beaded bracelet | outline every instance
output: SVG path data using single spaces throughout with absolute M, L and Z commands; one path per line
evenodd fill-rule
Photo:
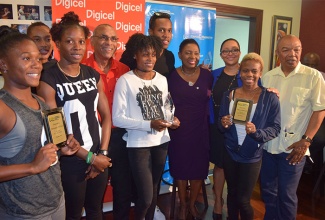
M 91 162 L 91 159 L 93 155 L 93 152 L 89 151 L 87 155 L 86 162 L 88 164 L 92 163 Z

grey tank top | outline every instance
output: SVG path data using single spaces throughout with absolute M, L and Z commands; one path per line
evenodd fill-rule
M 16 122 L 12 130 L 4 137 L 0 139 L 0 144 L 1 148 L 0 151 L 0 155 L 1 157 L 10 158 L 14 156 L 21 150 L 23 146 L 22 143 L 24 143 L 26 137 L 26 133 L 24 127 L 23 122 L 19 115 L 16 114 Z
M 0 203 L 1 209 L 6 210 L 7 215 L 28 219 L 41 218 L 55 212 L 59 204 L 63 191 L 61 181 L 60 165 L 58 163 L 44 172 L 38 174 L 3 182 L 0 183 Z M 33 95 L 38 102 L 41 110 L 36 110 L 30 108 L 6 91 L 2 89 L 0 92 L 0 99 L 16 113 L 18 122 L 18 118 L 19 116 L 23 123 L 16 123 L 17 129 L 21 130 L 26 135 L 22 142 L 15 145 L 21 145 L 20 150 L 13 156 L 9 158 L 0 156 L 0 165 L 3 166 L 15 164 L 21 164 L 30 163 L 42 146 L 41 141 L 41 136 L 43 125 L 41 111 L 48 108 L 45 103 L 40 100 L 37 96 Z M 3 142 L 0 146 L 0 152 L 4 147 Z

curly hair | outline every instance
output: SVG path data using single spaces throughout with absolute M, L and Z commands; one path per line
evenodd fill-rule
M 5 58 L 6 58 L 9 51 L 13 49 L 20 43 L 26 40 L 30 40 L 30 41 L 34 42 L 32 39 L 25 34 L 22 34 L 17 31 L 13 29 L 6 29 L 4 28 L 0 30 L 0 49 L 1 47 L 0 54 L 0 59 Z
M 134 33 L 129 39 L 125 46 L 126 48 L 121 57 L 120 62 L 124 63 L 125 64 L 131 69 L 135 69 L 137 65 L 136 61 L 134 58 L 135 54 L 140 51 L 146 50 L 152 48 L 156 53 L 156 55 L 157 59 L 162 50 L 162 43 L 160 39 L 158 37 L 154 36 L 147 36 L 143 34 L 139 33 Z
M 88 37 L 90 33 L 89 29 L 85 26 L 80 25 L 81 19 L 80 21 L 79 16 L 72 11 L 71 11 L 65 14 L 64 15 L 59 23 L 53 23 L 51 28 L 50 31 L 53 41 L 60 41 L 64 32 L 71 27 L 75 27 L 74 26 L 81 28 L 83 31 L 86 39 Z

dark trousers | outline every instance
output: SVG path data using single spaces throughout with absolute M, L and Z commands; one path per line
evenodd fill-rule
M 315 168 L 319 170 L 322 168 L 323 162 L 323 149 L 325 146 L 325 121 L 324 119 L 319 129 L 315 135 L 313 139 L 313 143 L 311 144 L 309 148 L 310 152 L 310 155 L 315 164 L 314 165 Z
M 298 164 L 294 165 L 290 165 L 289 160 L 285 160 L 289 153 L 271 154 L 264 150 L 263 153 L 263 159 L 261 171 L 261 187 L 262 197 L 265 204 L 265 208 L 266 210 L 264 218 L 266 220 L 284 220 L 282 219 L 291 220 L 295 220 L 296 216 L 298 203 L 298 199 L 296 193 L 306 159 L 306 157 Z
M 128 148 L 129 161 L 131 165 L 132 174 L 134 179 L 137 191 L 137 199 L 135 203 L 135 220 L 152 220 L 154 216 L 154 213 L 157 202 L 157 190 L 160 183 L 161 176 L 164 168 L 168 147 L 168 142 L 160 145 L 151 147 L 139 148 Z
M 228 189 L 227 202 L 228 214 L 229 220 L 238 220 L 240 215 L 240 220 L 252 220 L 254 216 L 254 212 L 252 207 L 250 203 L 251 196 L 255 185 L 257 181 L 261 167 L 261 160 L 257 162 L 253 163 L 241 163 L 237 162 L 232 159 L 226 150 L 224 161 L 224 171 Z
M 126 146 L 126 142 L 122 138 L 126 131 L 125 129 L 119 128 L 113 128 L 111 134 L 109 146 L 109 156 L 113 165 L 110 169 L 111 182 L 113 189 L 113 215 L 114 219 L 123 220 L 128 220 L 129 218 L 130 208 L 132 196 L 132 177 L 131 170 L 129 165 L 128 152 Z
M 62 184 L 65 193 L 66 211 L 66 220 L 80 220 L 82 212 L 82 208 L 84 207 L 86 212 L 86 219 L 93 220 L 100 220 L 103 218 L 102 209 L 102 202 L 108 179 L 108 169 L 104 169 L 106 170 L 93 179 L 85 180 L 86 175 L 85 173 L 89 165 L 83 160 L 78 159 L 78 158 L 74 156 L 72 157 L 61 157 Z

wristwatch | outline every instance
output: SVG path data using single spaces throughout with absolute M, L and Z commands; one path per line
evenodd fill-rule
M 303 135 L 302 138 L 303 139 L 311 143 L 314 141 L 306 135 Z
M 108 156 L 108 150 L 99 150 L 98 153 L 104 155 L 104 156 Z

